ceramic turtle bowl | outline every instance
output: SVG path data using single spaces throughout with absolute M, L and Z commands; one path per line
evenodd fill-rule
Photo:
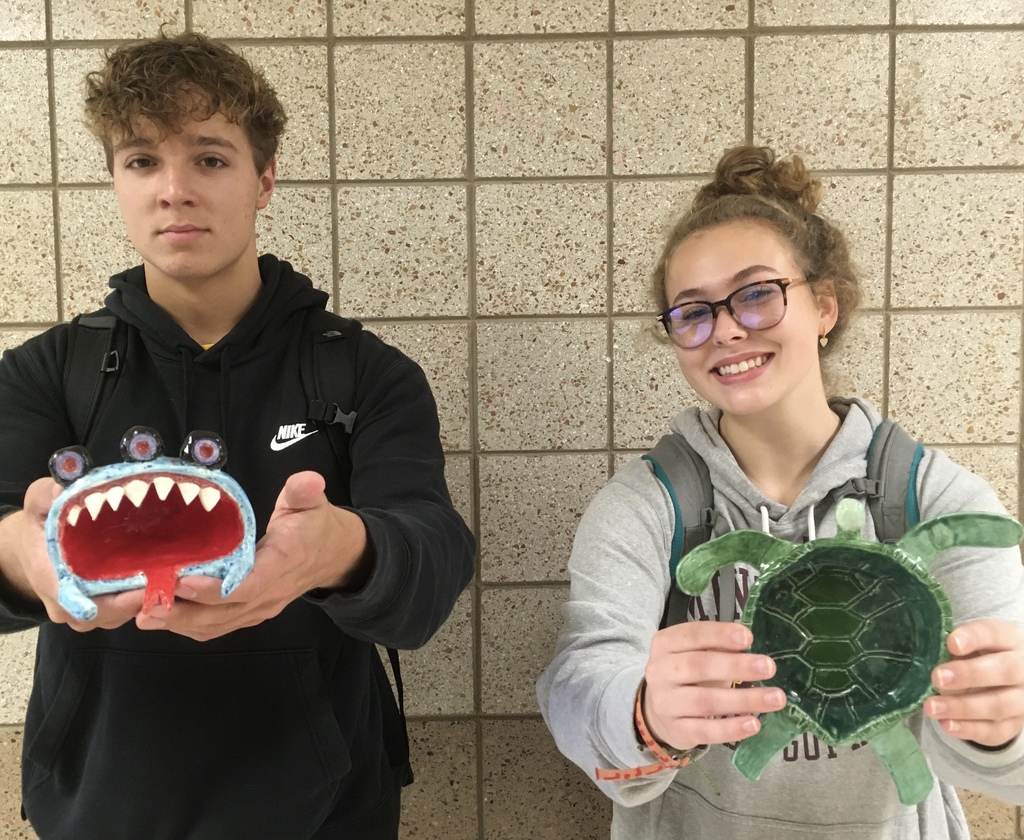
M 52 477 L 65 488 L 50 507 L 45 526 L 48 553 L 58 579 L 58 603 L 74 617 L 85 622 L 94 618 L 98 610 L 92 596 L 145 588 L 144 610 L 159 601 L 171 609 L 178 576 L 203 575 L 222 579 L 221 595 L 227 597 L 253 568 L 255 548 L 255 515 L 242 486 L 220 469 L 226 461 L 225 443 L 214 433 L 197 431 L 187 436 L 178 459 L 163 456 L 163 444 L 157 431 L 137 425 L 128 431 L 121 442 L 122 463 L 94 468 L 87 449 L 77 445 L 56 451 L 48 461 Z
M 781 711 L 763 715 L 761 731 L 740 743 L 731 760 L 746 778 L 757 780 L 772 757 L 805 731 L 834 746 L 868 741 L 889 770 L 903 804 L 915 804 L 926 797 L 933 784 L 931 771 L 914 735 L 904 722 L 932 692 L 931 670 L 949 657 L 945 642 L 953 626 L 949 601 L 937 580 L 928 573 L 928 566 L 941 552 L 957 546 L 1010 547 L 1020 542 L 1024 528 L 1010 517 L 987 513 L 951 513 L 917 524 L 892 546 L 861 539 L 865 505 L 856 499 L 842 499 L 837 508 L 838 536 L 795 545 L 753 530 L 736 530 L 694 548 L 677 566 L 676 583 L 683 591 L 695 596 L 704 590 L 719 567 L 741 560 L 759 570 L 759 577 L 751 587 L 741 620 L 753 633 L 752 651 L 773 657 L 777 667 L 775 676 L 758 684 L 783 688 L 788 703 Z

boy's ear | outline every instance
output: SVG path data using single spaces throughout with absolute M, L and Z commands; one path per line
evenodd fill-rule
M 276 182 L 276 157 L 272 157 L 268 162 L 264 170 L 259 177 L 259 181 L 260 187 L 257 199 L 257 209 L 262 210 L 268 205 L 272 196 Z

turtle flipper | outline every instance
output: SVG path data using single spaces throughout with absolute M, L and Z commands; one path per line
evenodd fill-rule
M 792 545 L 760 532 L 749 530 L 737 530 L 697 546 L 683 557 L 676 570 L 676 583 L 683 592 L 693 595 L 700 594 L 707 586 L 718 569 L 736 562 L 742 562 L 759 569 L 776 555 L 784 554 L 792 549 Z
M 762 727 L 758 733 L 740 742 L 732 757 L 732 763 L 745 777 L 753 781 L 759 779 L 764 769 L 772 758 L 789 744 L 802 731 L 799 723 L 790 715 L 783 711 L 765 714 L 761 719 Z
M 901 721 L 891 727 L 870 738 L 869 742 L 888 769 L 896 785 L 900 800 L 905 805 L 915 805 L 927 796 L 933 785 L 933 776 L 925 758 L 915 737 Z
M 897 546 L 912 557 L 918 558 L 927 565 L 932 559 L 945 550 L 959 546 L 999 547 L 1008 548 L 1016 545 L 1021 541 L 1024 529 L 1020 523 L 1007 516 L 984 512 L 959 512 L 944 515 L 922 522 L 916 526 L 897 542 Z

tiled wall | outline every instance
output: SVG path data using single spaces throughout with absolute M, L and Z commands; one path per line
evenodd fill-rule
M 0 344 L 9 345 L 101 301 L 107 275 L 135 261 L 119 222 L 100 151 L 79 123 L 80 79 L 109 45 L 155 31 L 161 21 L 228 39 L 267 71 L 291 113 L 274 200 L 261 223 L 261 247 L 288 257 L 331 294 L 337 311 L 358 315 L 425 365 L 439 398 L 451 485 L 459 507 L 481 536 L 479 575 L 435 641 L 405 659 L 418 782 L 407 794 L 406 837 L 457 840 L 607 836 L 608 807 L 582 773 L 559 759 L 537 715 L 532 684 L 553 649 L 572 533 L 585 504 L 618 463 L 649 446 L 688 395 L 670 352 L 651 340 L 647 278 L 662 226 L 680 209 L 725 147 L 748 140 L 803 154 L 829 186 L 825 209 L 846 225 L 864 274 L 866 309 L 833 375 L 838 390 L 866 395 L 928 442 L 940 445 L 991 480 L 1014 512 L 1019 494 L 1024 196 L 1024 5 L 1018 0 L 559 0 L 258 0 L 45 0 L 1 0 L 0 22 Z M 17 818 L 17 757 L 32 662 L 29 634 L 0 640 L 0 835 L 30 837 Z M 1018 809 L 969 796 L 976 837 L 1017 837 Z

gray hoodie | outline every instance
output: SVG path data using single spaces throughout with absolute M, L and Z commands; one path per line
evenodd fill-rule
M 1024 737 L 999 752 L 987 752 L 945 735 L 933 722 L 917 713 L 909 721 L 939 782 L 919 806 L 902 806 L 888 772 L 870 745 L 830 747 L 809 734 L 799 737 L 771 761 L 759 782 L 748 781 L 732 767 L 728 745 L 714 745 L 703 758 L 684 768 L 630 781 L 598 783 L 614 803 L 611 838 L 626 840 L 769 840 L 773 838 L 875 838 L 889 840 L 966 838 L 969 832 L 953 786 L 971 788 L 1010 802 L 1024 803 Z M 570 562 L 571 589 L 554 658 L 537 683 L 541 711 L 561 751 L 593 778 L 595 768 L 626 768 L 657 761 L 651 753 L 638 750 L 632 720 L 634 699 L 669 590 L 669 553 L 674 519 L 670 499 L 646 462 L 638 459 L 617 473 L 591 503 L 578 528 Z M 762 507 L 767 511 L 771 535 L 798 543 L 808 538 L 808 518 L 817 520 L 817 537 L 836 535 L 832 490 L 865 473 L 867 447 L 880 418 L 872 408 L 857 400 L 833 401 L 833 408 L 844 418 L 840 429 L 792 506 L 786 507 L 766 498 L 744 475 L 718 431 L 719 413 L 688 409 L 674 419 L 671 430 L 684 435 L 708 465 L 715 490 L 716 536 L 736 528 L 762 529 Z M 951 599 L 955 625 L 983 617 L 1007 619 L 1024 627 L 1024 579 L 1019 550 L 970 549 L 947 550 L 929 568 Z M 941 451 L 926 449 L 917 478 L 922 519 L 960 510 L 1004 512 L 993 490 L 981 479 L 950 461 Z M 718 618 L 717 579 L 701 597 L 697 610 L 710 618 Z M 737 614 L 757 570 L 739 564 Z M 868 516 L 863 537 L 874 540 L 872 519 Z

